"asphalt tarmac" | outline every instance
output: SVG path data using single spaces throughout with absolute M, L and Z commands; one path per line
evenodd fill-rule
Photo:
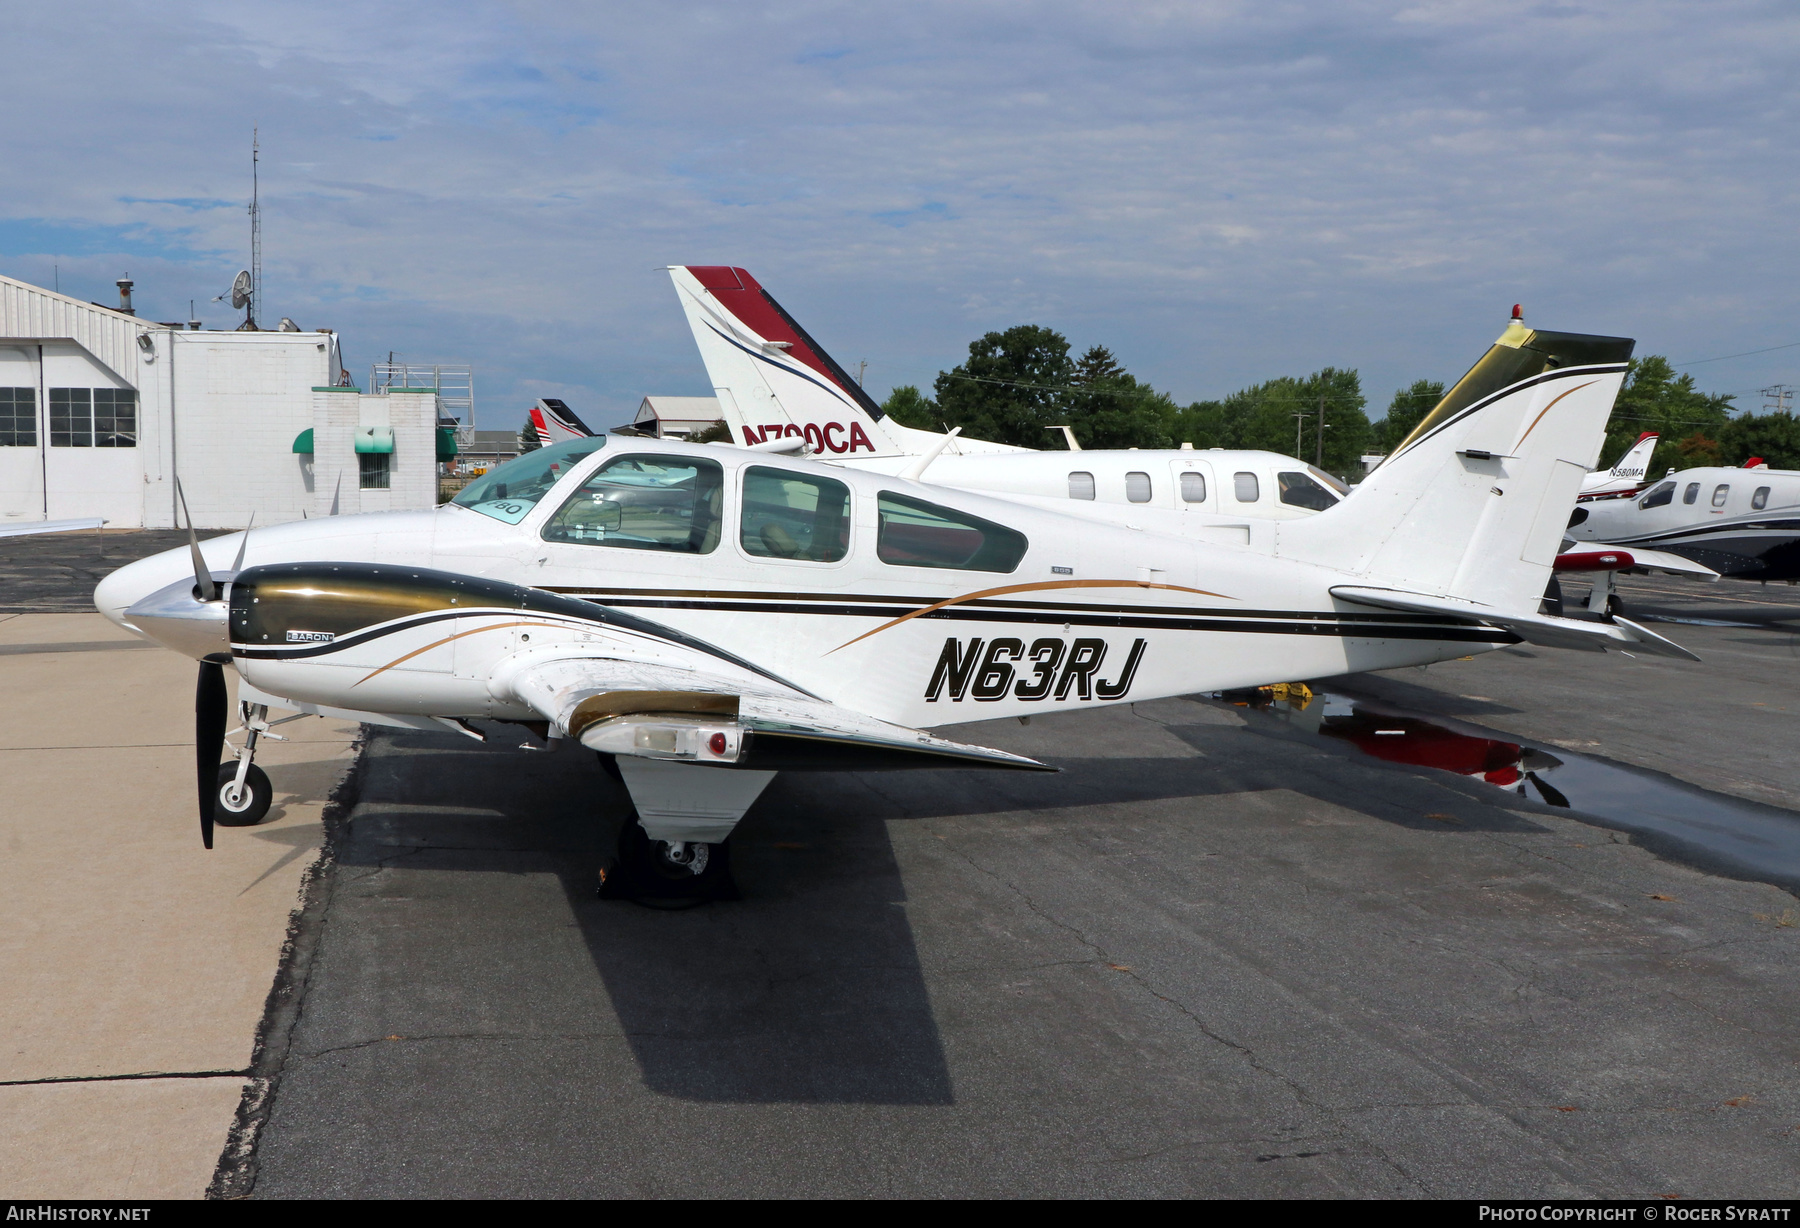
M 1741 869 L 1709 874 L 1703 852 L 1591 820 L 1479 776 L 1386 761 L 1275 710 L 1194 698 L 961 728 L 958 736 L 1048 758 L 1062 774 L 930 772 L 780 776 L 733 838 L 738 899 L 676 914 L 595 899 L 595 870 L 625 810 L 625 798 L 583 751 L 378 730 L 359 761 L 348 815 L 330 831 L 332 860 L 303 916 L 256 1068 L 270 1081 L 214 1191 L 255 1197 L 760 1196 L 1793 1196 L 1800 1163 L 1799 911 L 1794 895 Z M 1520 648 L 1419 671 L 1331 680 L 1332 691 L 1573 751 L 1656 788 L 1717 789 L 1800 826 L 1795 726 L 1800 605 L 1791 589 L 1627 580 L 1631 613 L 1702 620 L 1656 627 L 1706 657 L 1704 664 Z

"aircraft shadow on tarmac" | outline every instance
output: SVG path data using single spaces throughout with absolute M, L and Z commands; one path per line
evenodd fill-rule
M 338 834 L 339 869 L 398 866 L 402 872 L 553 873 L 647 1089 L 696 1102 L 938 1105 L 954 1103 L 954 1090 L 909 919 L 902 876 L 886 825 L 888 821 L 1027 811 L 1073 827 L 1095 821 L 1084 807 L 1190 797 L 1203 814 L 1206 796 L 1284 788 L 1422 831 L 1541 830 L 1495 791 L 1447 776 L 1403 776 L 1313 739 L 1300 756 L 1247 729 L 1163 726 L 1201 751 L 1197 757 L 1057 759 L 1060 775 L 939 771 L 781 775 L 746 818 L 732 840 L 734 874 L 744 897 L 683 913 L 596 899 L 596 871 L 628 809 L 625 797 L 584 750 L 569 744 L 547 753 L 518 752 L 516 730 L 485 747 L 433 735 L 375 733 L 353 819 Z M 441 944 L 436 952 L 389 951 L 386 957 L 543 962 L 510 982 L 563 1001 L 542 1003 L 544 1015 L 605 1013 L 604 1002 L 574 1000 L 589 970 L 562 963 L 539 937 L 568 923 L 540 907 L 486 955 L 425 934 L 405 941 Z M 477 904 L 452 898 L 446 916 Z M 338 901 L 357 877 L 340 878 Z

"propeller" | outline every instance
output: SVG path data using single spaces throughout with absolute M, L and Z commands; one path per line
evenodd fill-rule
M 223 668 L 228 654 L 212 653 L 200 661 L 195 698 L 195 744 L 199 813 L 203 846 L 212 850 L 218 787 L 218 770 L 223 750 L 229 714 L 229 696 Z M 203 603 L 221 599 L 221 587 L 213 577 L 202 554 L 184 494 L 177 478 L 176 486 L 188 532 L 191 556 L 195 573 L 195 596 Z M 248 525 L 232 568 L 232 574 L 242 570 L 249 533 Z

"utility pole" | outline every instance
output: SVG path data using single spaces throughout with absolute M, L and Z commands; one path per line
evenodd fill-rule
M 251 225 L 251 278 L 252 294 L 247 319 L 254 328 L 254 311 L 261 306 L 261 244 L 259 198 L 259 129 L 253 126 L 253 197 L 249 209 Z
M 864 376 L 868 363 L 866 359 L 859 360 L 859 367 L 856 379 L 859 388 L 863 386 Z
M 1784 383 L 1759 390 L 1765 398 L 1764 411 L 1789 412 L 1792 404 L 1793 390 Z
M 1307 414 L 1304 410 L 1293 414 L 1296 424 L 1296 441 L 1293 455 L 1298 459 L 1302 444 L 1301 440 L 1302 426 Z
M 1325 425 L 1325 395 L 1322 391 L 1319 398 L 1318 413 L 1318 432 L 1316 444 L 1316 456 L 1315 467 L 1323 469 L 1323 444 Z

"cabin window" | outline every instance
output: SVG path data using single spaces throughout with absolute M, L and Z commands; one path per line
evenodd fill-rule
M 136 446 L 136 422 L 137 392 L 130 389 L 53 388 L 48 390 L 50 421 L 50 443 L 52 447 L 95 447 L 112 448 Z
M 541 535 L 545 540 L 622 548 L 696 554 L 711 553 L 720 538 L 723 476 L 718 463 L 684 456 L 640 455 L 618 457 L 595 472 L 545 524 Z
M 1278 472 L 1279 500 L 1282 504 L 1320 511 L 1333 507 L 1338 501 L 1337 497 L 1305 472 Z
M 37 443 L 37 415 L 35 389 L 30 387 L 0 387 L 0 447 L 14 446 L 35 447 Z
M 1672 502 L 1677 483 L 1671 481 L 1665 481 L 1654 488 L 1638 502 L 1641 510 L 1668 505 Z
M 1069 498 L 1081 500 L 1094 500 L 1096 496 L 1096 486 L 1094 476 L 1091 472 L 1075 471 L 1068 474 Z
M 1237 502 L 1252 503 L 1260 499 L 1260 487 L 1257 474 L 1250 472 L 1236 472 L 1234 476 L 1234 491 Z
M 1125 474 L 1126 495 L 1130 503 L 1148 503 L 1152 497 L 1152 485 L 1148 472 L 1132 471 Z
M 1206 480 L 1204 474 L 1192 471 L 1184 471 L 1179 476 L 1181 497 L 1184 503 L 1202 503 L 1206 501 L 1207 495 Z
M 607 435 L 578 439 L 534 450 L 497 466 L 468 485 L 451 500 L 453 504 L 491 517 L 508 524 L 517 524 L 582 459 L 606 446 Z
M 848 487 L 840 482 L 769 467 L 752 467 L 745 470 L 740 533 L 742 548 L 753 556 L 821 562 L 837 562 L 847 555 L 850 529 L 850 496 Z
M 1766 508 L 1771 491 L 1770 487 L 1765 486 L 1756 488 L 1753 494 L 1751 505 L 1753 510 L 1762 510 Z
M 879 526 L 876 552 L 882 562 L 897 565 L 1006 573 L 1015 570 L 1029 546 L 1023 533 L 960 511 L 889 492 L 881 492 L 878 501 Z
M 385 490 L 390 488 L 390 453 L 357 453 L 359 473 L 359 488 L 365 490 L 378 489 Z
M 1730 488 L 1729 484 L 1719 484 L 1712 493 L 1711 504 L 1714 508 L 1720 508 L 1724 506 L 1729 495 Z
M 1702 486 L 1699 482 L 1690 482 L 1683 491 L 1682 502 L 1686 505 L 1695 504 Z

